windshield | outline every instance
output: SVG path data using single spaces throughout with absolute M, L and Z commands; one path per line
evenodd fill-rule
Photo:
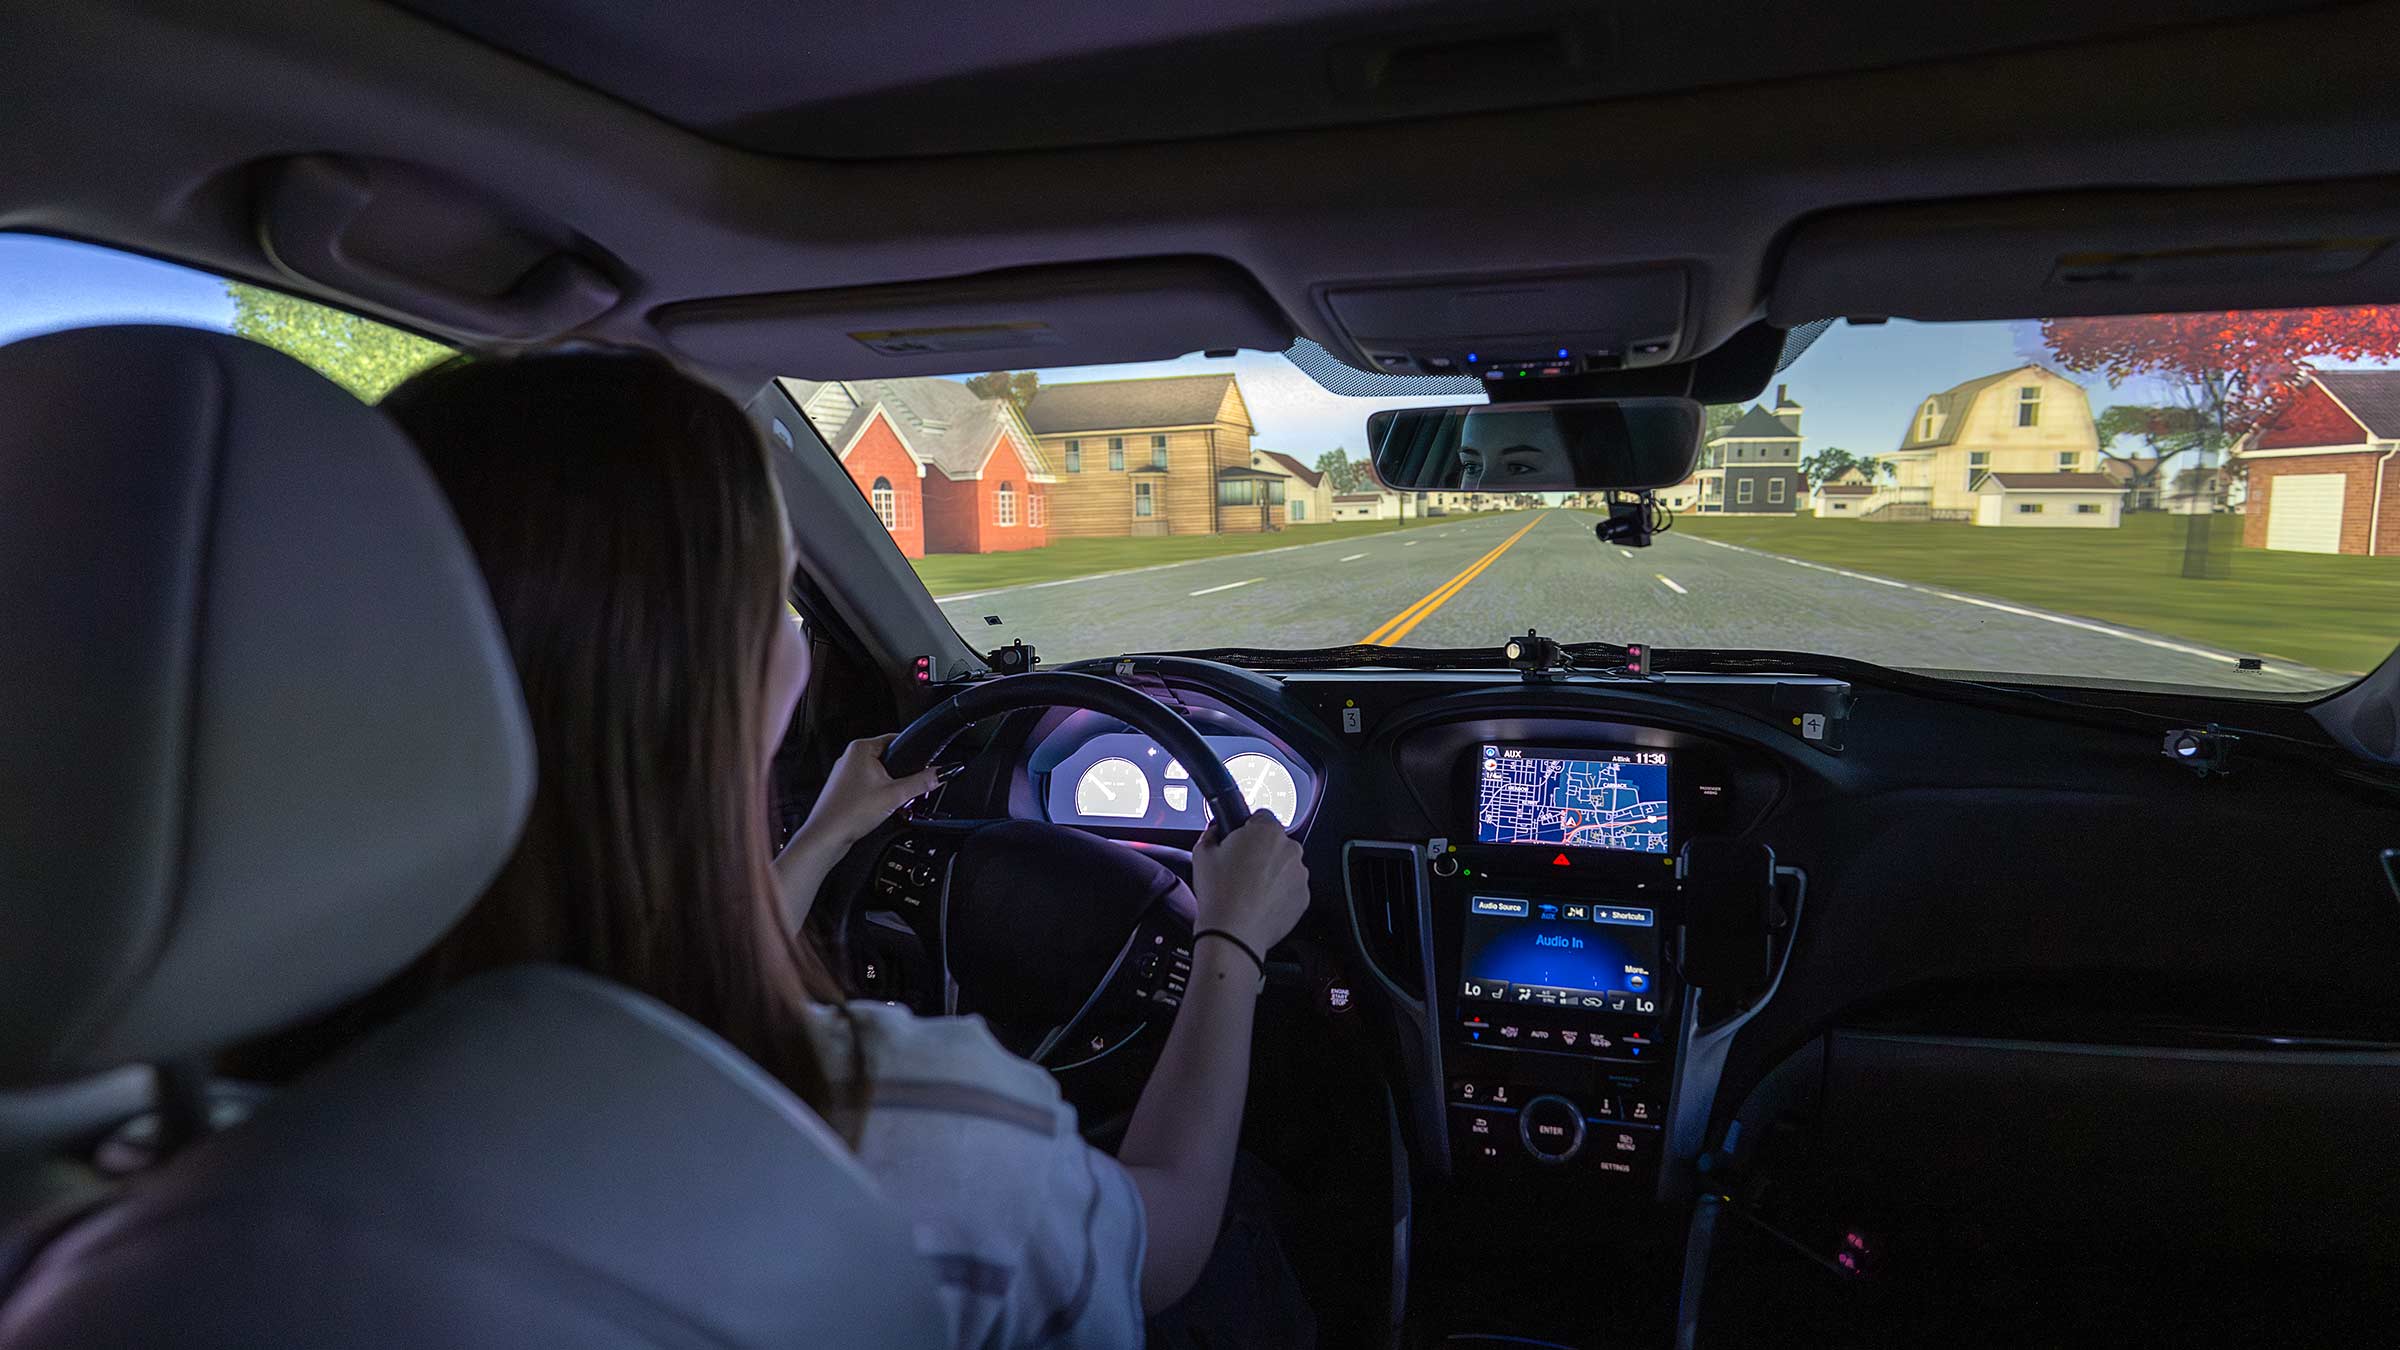
M 1387 491 L 1362 463 L 1366 417 L 1381 408 L 1474 402 L 1473 397 L 1361 398 L 1332 394 L 1279 353 L 923 380 L 784 381 L 951 619 L 979 650 L 1023 638 L 1049 663 L 1132 652 L 1376 645 L 1490 648 L 1530 628 L 1562 640 L 1826 653 L 1922 671 L 2293 693 L 2341 686 L 2381 661 L 2400 635 L 2400 307 L 1991 323 L 1834 325 L 1752 402 L 1709 408 L 1698 468 L 1658 496 L 1673 525 L 1643 550 L 1600 542 L 1598 494 Z

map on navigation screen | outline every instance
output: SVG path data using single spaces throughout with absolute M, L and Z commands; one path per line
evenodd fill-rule
M 1624 850 L 1662 854 L 1669 852 L 1669 763 L 1664 751 L 1555 752 L 1488 745 L 1482 748 L 1477 830 L 1478 842 Z

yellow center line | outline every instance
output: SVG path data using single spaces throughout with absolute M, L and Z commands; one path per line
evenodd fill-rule
M 1545 510 L 1532 521 L 1423 598 L 1406 608 L 1359 641 L 1358 645 L 1387 645 L 1399 641 L 1478 576 L 1550 514 Z

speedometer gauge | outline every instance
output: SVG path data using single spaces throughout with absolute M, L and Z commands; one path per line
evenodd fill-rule
M 1075 808 L 1078 814 L 1089 817 L 1118 818 L 1141 818 L 1149 809 L 1150 788 L 1147 776 L 1142 769 L 1130 760 L 1118 756 L 1097 760 L 1086 769 L 1076 787 Z
M 1225 765 L 1250 808 L 1255 811 L 1266 811 L 1288 828 L 1297 816 L 1298 802 L 1297 786 L 1289 769 L 1275 758 L 1261 753 L 1248 752 L 1226 759 Z

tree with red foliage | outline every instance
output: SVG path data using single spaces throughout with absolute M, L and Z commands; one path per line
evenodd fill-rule
M 2102 374 L 2113 387 L 2140 376 L 2158 379 L 2175 391 L 2175 401 L 2229 443 L 2279 412 L 2298 392 L 2309 359 L 2351 361 L 2400 357 L 2400 306 L 2357 307 L 2049 319 L 2041 322 L 2042 339 L 2058 363 L 2071 371 Z
M 2400 305 L 2048 319 L 2040 324 L 2043 341 L 2059 365 L 2076 372 L 2101 374 L 2114 387 L 2141 377 L 2166 385 L 2172 406 L 2126 409 L 2113 425 L 2105 413 L 2100 421 L 2108 441 L 2129 430 L 2139 434 L 2154 454 L 2153 475 L 2178 454 L 2196 453 L 2199 467 L 2190 479 L 2198 491 L 2216 492 L 2218 455 L 2288 406 L 2302 388 L 2309 360 L 2354 361 L 2400 357 Z M 2199 561 L 2208 537 L 2196 518 L 2187 546 L 2185 576 L 2217 575 Z

